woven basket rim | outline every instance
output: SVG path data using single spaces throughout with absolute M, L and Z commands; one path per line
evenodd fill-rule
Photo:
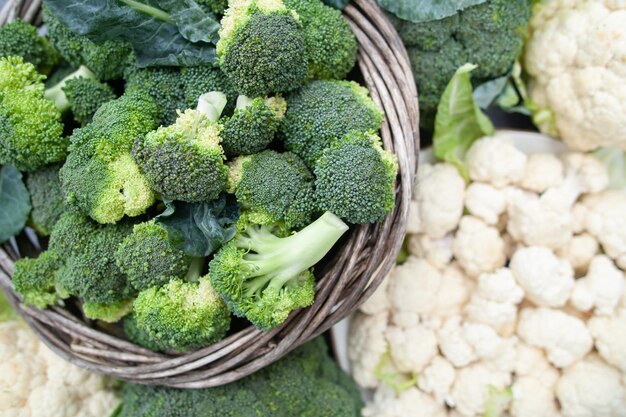
M 10 302 L 46 345 L 70 362 L 93 371 L 136 383 L 165 385 L 180 388 L 204 388 L 222 385 L 238 380 L 277 360 L 301 344 L 321 334 L 356 309 L 375 291 L 395 262 L 406 232 L 411 191 L 416 171 L 419 148 L 419 113 L 416 88 L 406 50 L 396 31 L 374 0 L 354 0 L 344 9 L 344 15 L 359 43 L 358 66 L 374 101 L 385 113 L 381 134 L 384 148 L 396 153 L 399 166 L 396 193 L 396 208 L 379 223 L 352 227 L 350 236 L 318 281 L 315 302 L 311 307 L 293 312 L 282 326 L 264 333 L 250 326 L 206 348 L 181 354 L 155 353 L 94 327 L 92 323 L 59 306 L 42 311 L 23 304 L 10 283 L 14 263 L 19 257 L 17 247 L 5 244 L 0 250 L 0 284 Z M 0 26 L 18 17 L 36 24 L 41 22 L 41 0 L 9 0 L 0 11 Z

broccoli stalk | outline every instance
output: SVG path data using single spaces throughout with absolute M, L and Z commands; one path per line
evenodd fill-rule
M 52 101 L 57 109 L 62 113 L 67 111 L 71 108 L 70 102 L 64 91 L 65 87 L 70 80 L 78 78 L 96 79 L 95 75 L 85 66 L 80 66 L 78 69 L 62 79 L 59 83 L 47 89 L 44 94 L 45 98 Z

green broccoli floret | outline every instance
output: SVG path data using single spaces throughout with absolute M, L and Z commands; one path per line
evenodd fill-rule
M 240 317 L 245 317 L 258 328 L 266 330 L 276 327 L 286 320 L 291 311 L 311 305 L 314 299 L 314 290 L 315 280 L 312 270 L 313 265 L 322 259 L 340 237 L 348 230 L 348 226 L 332 213 L 327 212 L 318 219 L 297 233 L 285 237 L 274 225 L 265 225 L 261 226 L 251 223 L 243 215 L 239 222 L 239 230 L 235 237 L 221 248 L 210 263 L 209 275 L 215 289 L 224 299 L 233 313 Z
M 264 96 L 274 92 L 288 92 L 301 86 L 307 76 L 307 56 L 302 27 L 293 11 L 287 9 L 281 0 L 236 0 L 230 4 L 221 23 L 220 38 L 216 46 L 219 65 L 234 86 L 242 93 L 251 97 Z
M 308 79 L 344 79 L 356 63 L 357 45 L 356 39 L 349 26 L 339 10 L 327 6 L 318 0 L 284 0 L 286 6 L 296 11 L 303 26 L 308 63 Z
M 133 304 L 133 299 L 126 299 L 117 302 L 100 304 L 97 303 L 83 302 L 82 307 L 85 316 L 89 318 L 101 320 L 105 322 L 112 323 L 118 322 L 126 316 L 131 313 Z
M 351 132 L 323 151 L 321 156 L 317 161 L 314 171 L 316 193 L 320 209 L 332 211 L 347 222 L 359 224 L 364 223 L 373 223 L 380 220 L 395 207 L 395 179 L 397 175 L 398 167 L 395 155 L 383 149 L 380 138 L 373 134 L 357 132 Z
M 259 152 L 264 149 L 272 142 L 286 111 L 286 102 L 282 97 L 278 96 L 265 99 L 259 97 L 252 100 L 245 96 L 240 96 L 237 100 L 237 107 L 232 117 L 225 120 L 222 135 L 222 146 L 227 156 L 247 155 Z
M 86 66 L 80 66 L 79 68 L 66 76 L 54 85 L 47 88 L 44 94 L 45 98 L 53 102 L 58 110 L 63 113 L 70 110 L 71 106 L 70 102 L 65 92 L 65 88 L 68 82 L 77 79 L 83 79 L 98 83 L 93 72 L 91 72 Z
M 123 327 L 128 340 L 138 345 L 154 351 L 165 351 L 170 348 L 159 340 L 154 339 L 144 330 L 139 328 L 137 325 L 136 319 L 134 314 L 125 315 L 123 322 Z
M 116 96 L 113 90 L 108 84 L 102 83 L 96 80 L 83 77 L 79 77 L 68 80 L 62 89 L 66 96 L 70 106 L 74 119 L 83 126 L 89 122 L 97 110 L 105 103 L 115 99 Z
M 531 2 L 527 0 L 488 0 L 481 4 L 467 8 L 450 17 L 434 21 L 414 23 L 392 18 L 393 22 L 407 47 L 419 93 L 420 109 L 420 127 L 432 131 L 438 103 L 445 88 L 457 69 L 468 61 L 479 66 L 472 74 L 474 85 L 505 75 L 510 71 L 521 50 L 526 26 L 531 14 Z
M 133 226 L 133 233 L 126 238 L 119 247 L 115 256 L 118 267 L 127 275 L 132 286 L 139 291 L 152 287 L 163 285 L 175 278 L 179 278 L 185 275 L 189 268 L 189 257 L 181 250 L 176 247 L 176 237 L 171 236 L 166 228 L 153 220 Z
M 157 110 L 155 104 L 147 95 L 130 93 L 102 105 L 95 114 L 91 123 L 82 128 L 75 130 L 71 138 L 70 153 L 60 172 L 62 188 L 70 204 L 76 206 L 100 223 L 115 223 L 125 215 L 136 216 L 145 212 L 154 202 L 154 194 L 131 155 L 131 151 L 135 138 L 145 134 L 157 126 L 156 116 Z
M 204 7 L 214 14 L 217 15 L 223 15 L 225 11 L 228 6 L 228 0 L 195 0 L 198 4 Z
M 218 67 L 208 66 L 195 66 L 193 67 L 183 67 L 180 72 L 181 78 L 182 88 L 184 92 L 185 109 L 195 107 L 200 96 L 208 92 L 217 91 L 224 93 L 228 99 L 223 113 L 230 116 L 234 110 L 238 94 L 236 90 L 225 75 Z
M 65 209 L 64 197 L 61 188 L 59 177 L 59 166 L 51 166 L 39 171 L 29 174 L 26 180 L 26 185 L 30 196 L 32 209 L 31 211 L 30 224 L 40 235 L 49 236 L 54 225 L 58 220 Z
M 160 128 L 136 139 L 132 152 L 134 158 L 152 188 L 167 198 L 189 202 L 200 202 L 214 200 L 225 189 L 229 170 L 224 162 L 225 157 L 220 142 L 221 125 L 217 121 L 226 102 L 226 97 L 221 93 L 208 93 L 200 97 L 197 110 L 190 109 L 180 114 L 175 124 Z
M 381 126 L 383 115 L 370 98 L 367 89 L 351 81 L 314 81 L 289 97 L 285 117 L 281 126 L 281 130 L 286 148 L 298 155 L 312 168 L 324 149 L 331 145 L 332 141 L 345 135 L 351 131 L 378 131 Z
M 17 56 L 23 57 L 24 61 L 31 63 L 37 68 L 37 71 L 43 74 L 48 74 L 58 63 L 60 58 L 59 54 L 47 39 L 38 35 L 36 28 L 20 19 L 16 19 L 0 29 L 0 57 Z
M 251 222 L 264 225 L 282 222 L 289 228 L 305 226 L 311 222 L 312 215 L 317 209 L 313 187 L 313 176 L 301 159 L 292 153 L 279 153 L 269 149 L 258 154 L 237 158 L 230 164 L 229 177 L 229 191 L 235 194 Z
M 60 267 L 61 263 L 59 255 L 53 251 L 45 251 L 36 258 L 24 258 L 20 259 L 16 262 L 12 280 L 15 290 L 21 294 L 25 303 L 41 309 L 45 308 L 50 305 L 54 305 L 58 299 L 67 297 L 67 295 L 57 287 L 56 273 Z

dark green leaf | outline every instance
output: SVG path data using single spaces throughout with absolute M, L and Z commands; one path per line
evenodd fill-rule
M 350 0 L 323 0 L 324 3 L 329 6 L 337 9 L 342 10 L 349 4 Z
M 19 233 L 25 226 L 31 208 L 29 195 L 25 186 L 22 180 L 22 174 L 12 166 L 6 165 L 0 169 L 0 243 L 6 242 L 9 238 Z
M 442 19 L 453 15 L 460 11 L 469 7 L 481 4 L 486 2 L 486 0 L 377 0 L 381 7 L 402 19 L 418 23 Z
M 507 74 L 507 75 L 485 82 L 474 89 L 473 95 L 475 103 L 482 109 L 487 109 L 504 91 L 511 74 Z
M 171 18 L 175 21 L 181 34 L 187 39 L 192 42 L 198 42 L 200 41 L 210 43 L 218 41 L 217 33 L 220 27 L 219 23 L 214 16 L 206 12 L 194 0 L 157 0 L 160 7 L 170 14 Z

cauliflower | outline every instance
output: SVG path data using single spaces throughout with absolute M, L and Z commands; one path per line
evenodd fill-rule
M 383 280 L 378 287 L 371 296 L 371 297 L 364 302 L 360 307 L 360 311 L 366 314 L 374 314 L 386 311 L 390 308 L 391 304 L 389 299 L 388 292 L 389 283 L 391 279 L 391 274 L 393 274 L 393 269 Z
M 568 175 L 576 177 L 579 182 L 579 186 L 582 192 L 593 193 L 598 193 L 605 190 L 609 184 L 609 173 L 607 167 L 597 158 L 590 154 L 586 154 L 578 152 L 572 152 L 563 155 L 563 157 Z
M 585 273 L 587 270 L 592 260 L 599 250 L 599 245 L 596 239 L 588 233 L 584 233 L 574 237 L 562 247 L 557 250 L 556 253 L 560 258 L 567 260 L 577 273 Z
M 546 387 L 552 389 L 556 383 L 560 375 L 557 369 L 550 364 L 542 350 L 522 342 L 517 345 L 517 353 L 514 366 L 515 375 L 522 377 L 529 377 L 534 379 Z
M 416 388 L 411 388 L 400 393 L 396 396 L 394 392 L 384 386 L 377 390 L 373 402 L 367 405 L 362 411 L 362 417 L 447 417 L 446 408 L 442 405 L 437 403 L 434 398 L 424 393 Z
M 408 249 L 410 254 L 420 258 L 426 259 L 432 265 L 438 269 L 442 269 L 451 262 L 453 257 L 452 248 L 453 239 L 452 235 L 447 235 L 440 239 L 433 239 L 427 235 L 423 234 L 415 234 L 407 236 L 408 242 Z
M 511 384 L 511 373 L 494 371 L 484 363 L 478 362 L 457 371 L 457 377 L 452 388 L 451 395 L 454 399 L 454 405 L 461 415 L 470 417 L 480 415 L 485 412 L 490 395 L 490 387 L 498 389 L 503 389 L 507 387 Z
M 450 392 L 452 384 L 455 380 L 456 374 L 455 369 L 451 363 L 442 356 L 436 356 L 418 377 L 418 387 L 423 391 L 434 396 L 435 399 L 440 403 L 448 403 L 451 401 Z
M 381 359 L 386 352 L 388 348 L 385 336 L 387 328 L 388 312 L 384 311 L 383 312 L 371 315 L 362 314 L 358 314 L 354 317 L 350 327 L 350 331 L 348 347 L 348 356 L 352 365 L 352 374 L 356 382 L 361 386 L 367 388 L 374 388 L 378 386 L 379 382 L 375 375 L 375 371 Z
M 503 137 L 485 137 L 474 142 L 468 151 L 466 157 L 466 163 L 468 170 L 469 176 L 472 181 L 485 182 L 489 183 L 497 187 L 502 187 L 520 181 L 524 175 L 526 167 L 527 157 L 523 152 L 519 150 L 511 143 Z
M 467 187 L 465 198 L 465 205 L 468 211 L 473 215 L 479 218 L 489 225 L 494 225 L 498 223 L 500 217 L 505 210 L 507 205 L 506 196 L 503 190 L 497 188 L 492 185 L 484 183 L 474 182 Z
M 617 265 L 622 269 L 626 269 L 626 193 L 621 190 L 611 190 L 600 193 L 588 195 L 583 199 L 583 203 L 586 209 L 585 225 L 585 229 L 598 240 L 607 255 L 616 261 Z
M 626 150 L 626 127 L 623 116 L 626 112 L 626 27 L 626 5 L 623 1 L 607 0 L 553 0 L 540 2 L 530 24 L 529 36 L 524 53 L 524 66 L 529 76 L 529 97 L 538 107 L 550 109 L 554 117 L 554 126 L 565 143 L 575 150 L 592 150 L 602 146 L 616 146 Z M 548 123 L 540 126 L 544 130 L 552 130 Z
M 626 373 L 626 309 L 622 308 L 617 315 L 609 317 L 592 317 L 588 323 L 588 327 L 591 334 L 594 339 L 596 348 L 601 356 L 605 361 L 621 370 L 621 372 Z
M 574 307 L 582 311 L 587 312 L 594 308 L 597 315 L 611 315 L 621 300 L 624 289 L 624 273 L 616 268 L 612 260 L 604 255 L 599 255 L 592 260 L 586 277 L 577 280 L 574 289 L 572 296 L 571 303 Z
M 436 294 L 433 306 L 428 315 L 423 315 L 422 320 L 428 323 L 432 328 L 439 328 L 444 321 L 453 316 L 461 314 L 464 307 L 467 303 L 475 286 L 474 281 L 469 278 L 456 263 L 452 263 L 445 268 L 442 272 L 441 286 Z
M 532 153 L 528 157 L 525 174 L 518 183 L 520 187 L 533 192 L 542 193 L 551 187 L 555 187 L 561 184 L 564 178 L 564 166 L 560 159 L 555 155 L 547 153 Z
M 492 272 L 504 265 L 506 259 L 504 242 L 497 228 L 487 225 L 484 221 L 472 216 L 464 216 L 461 220 L 453 245 L 453 253 L 457 261 L 463 268 L 469 276 L 475 277 L 485 272 Z
M 417 325 L 407 329 L 392 326 L 387 329 L 386 337 L 389 344 L 391 359 L 397 370 L 401 372 L 419 374 L 438 353 L 437 344 L 437 339 L 434 331 L 422 325 Z
M 557 405 L 554 396 L 553 389 L 542 384 L 541 381 L 533 377 L 525 377 L 523 376 L 516 379 L 512 386 L 512 399 L 510 407 L 510 413 L 511 417 L 558 417 Z

